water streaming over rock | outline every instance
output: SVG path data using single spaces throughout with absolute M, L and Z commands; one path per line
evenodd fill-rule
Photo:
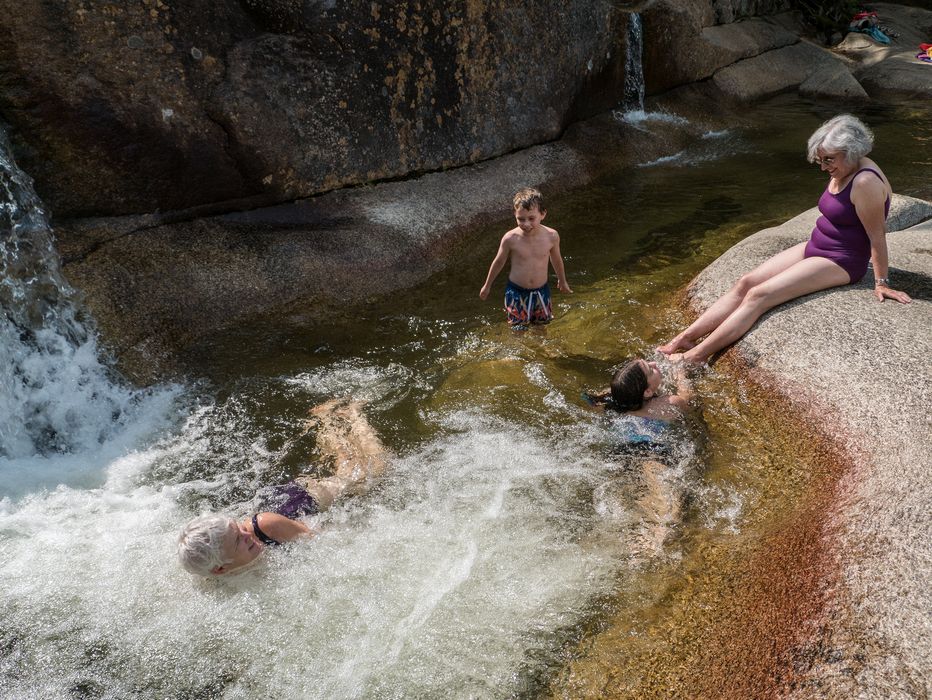
M 641 18 L 639 13 L 630 13 L 627 38 L 627 48 L 623 104 L 622 106 L 625 111 L 644 111 L 645 89 L 643 67 L 643 32 Z
M 16 166 L 6 134 L 0 133 L 0 314 L 0 473 L 3 477 L 0 496 L 19 492 L 25 483 L 47 483 L 67 478 L 67 469 L 56 456 L 96 451 L 117 438 L 134 432 L 141 408 L 156 392 L 142 392 L 127 386 L 100 357 L 94 325 L 78 304 L 76 292 L 63 277 L 48 218 L 28 176 Z M 48 458 L 44 471 L 32 458 Z
M 591 540 L 601 518 L 593 504 L 595 487 L 610 476 L 615 465 L 583 447 L 606 439 L 586 415 L 569 443 L 511 421 L 445 408 L 423 415 L 437 435 L 392 460 L 391 472 L 377 493 L 331 510 L 315 523 L 324 532 L 315 540 L 269 556 L 265 565 L 225 585 L 201 587 L 176 565 L 171 545 L 181 524 L 204 509 L 244 516 L 255 509 L 254 493 L 281 478 L 288 440 L 298 431 L 303 409 L 273 428 L 257 417 L 256 404 L 281 400 L 305 408 L 338 392 L 368 398 L 374 413 L 425 380 L 415 368 L 339 361 L 307 375 L 285 376 L 236 387 L 229 396 L 176 410 L 175 390 L 140 391 L 128 386 L 100 357 L 94 327 L 62 274 L 49 221 L 27 175 L 17 168 L 4 140 L 0 163 L 5 225 L 0 343 L 4 403 L 0 439 L 0 577 L 0 697 L 67 697 L 291 696 L 314 697 L 432 696 L 455 688 L 458 697 L 490 696 L 521 685 L 557 662 L 562 629 L 574 625 L 612 580 L 626 553 L 606 551 Z M 531 381 L 548 396 L 558 394 L 546 375 L 530 366 Z M 565 402 L 548 401 L 542 408 L 556 424 L 567 413 Z M 305 468 L 314 457 L 305 449 L 298 460 Z
M 188 406 L 171 431 L 154 432 L 173 412 L 150 397 L 124 387 L 99 359 L 91 325 L 59 271 L 47 223 L 24 175 L 7 166 L 9 230 L 4 257 L 5 271 L 3 348 L 22 368 L 3 375 L 31 410 L 3 397 L 20 413 L 3 438 L 5 452 L 0 496 L 10 495 L 9 474 L 44 473 L 40 486 L 23 487 L 19 498 L 0 498 L 0 697 L 538 697 L 549 673 L 576 653 L 573 640 L 599 626 L 617 603 L 604 601 L 626 587 L 632 514 L 627 466 L 606 456 L 614 428 L 579 405 L 579 388 L 601 380 L 622 346 L 642 349 L 646 315 L 655 323 L 663 307 L 651 290 L 680 285 L 722 249 L 721 236 L 741 236 L 743 202 L 768 203 L 759 189 L 747 193 L 747 158 L 727 183 L 707 158 L 696 158 L 700 176 L 686 179 L 666 165 L 624 172 L 623 181 L 589 189 L 564 227 L 574 248 L 574 274 L 589 275 L 544 337 L 517 337 L 487 321 L 494 312 L 470 310 L 453 292 L 438 300 L 434 286 L 414 291 L 411 306 L 393 298 L 391 310 L 330 328 L 277 345 L 262 341 L 272 360 L 248 366 L 241 343 L 230 344 L 236 369 L 202 405 Z M 289 447 L 309 406 L 344 392 L 368 401 L 366 412 L 397 449 L 385 478 L 369 495 L 344 502 L 311 522 L 322 531 L 318 538 L 270 553 L 261 566 L 219 584 L 198 584 L 174 565 L 172 544 L 182 523 L 203 510 L 223 511 L 239 517 L 254 511 L 257 491 L 314 462 L 313 450 Z M 709 415 L 723 442 L 708 449 L 709 460 L 676 460 L 662 476 L 690 497 L 682 538 L 648 565 L 647 589 L 634 586 L 618 613 L 620 642 L 580 675 L 593 696 L 625 692 L 613 674 L 619 659 L 637 658 L 632 679 L 669 643 L 650 637 L 667 583 L 657 570 L 665 560 L 701 572 L 706 560 L 690 555 L 741 531 L 757 503 L 778 503 L 783 483 L 767 491 L 771 472 L 791 482 L 809 470 L 794 457 L 775 470 L 750 424 L 738 428 L 749 436 L 730 443 L 745 397 L 740 386 Z M 786 176 L 776 169 L 779 200 L 804 195 L 794 165 Z M 698 139 L 702 147 L 727 147 L 728 134 L 710 133 Z M 782 202 L 754 212 L 764 220 L 787 216 Z M 24 426 L 60 406 L 48 429 Z M 489 262 L 485 255 L 468 272 L 470 290 Z M 628 624 L 638 606 L 651 608 L 643 623 Z M 46 352 L 33 336 L 47 333 L 56 340 Z M 574 202 L 568 196 L 554 209 L 566 217 Z M 95 475 L 88 486 L 71 478 L 76 471 Z M 705 386 L 699 393 L 706 406 L 715 393 Z M 81 380 L 71 386 L 60 379 L 69 371 Z M 689 609 L 682 618 L 687 629 L 696 617 Z M 640 638 L 649 647 L 630 657 Z M 21 381 L 28 368 L 40 379 Z M 636 245 L 649 240 L 650 255 Z M 647 261 L 639 268 L 631 250 Z

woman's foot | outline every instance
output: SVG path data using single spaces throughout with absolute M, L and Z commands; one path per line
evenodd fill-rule
M 683 366 L 689 368 L 698 367 L 705 364 L 705 359 L 696 357 L 688 351 L 687 352 L 673 353 L 668 356 L 668 358 L 671 364 Z
M 663 354 L 668 355 L 682 351 L 688 351 L 695 347 L 695 342 L 686 338 L 684 334 L 681 333 L 665 344 L 661 345 L 656 348 L 657 351 Z

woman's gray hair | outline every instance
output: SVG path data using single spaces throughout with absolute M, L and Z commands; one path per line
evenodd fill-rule
M 178 538 L 177 549 L 179 560 L 184 569 L 195 575 L 212 576 L 215 568 L 223 566 L 228 563 L 223 554 L 223 544 L 231 524 L 236 525 L 236 521 L 226 516 L 218 515 L 208 515 L 194 519 L 184 527 Z
M 872 131 L 859 119 L 849 114 L 842 114 L 831 119 L 822 124 L 812 135 L 808 141 L 807 157 L 810 162 L 816 162 L 818 155 L 817 151 L 820 147 L 825 151 L 833 152 L 838 151 L 845 153 L 846 160 L 849 164 L 855 163 L 872 150 L 874 139 Z

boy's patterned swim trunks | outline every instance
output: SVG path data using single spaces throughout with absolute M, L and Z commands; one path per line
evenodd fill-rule
M 509 280 L 505 292 L 504 304 L 509 324 L 513 327 L 518 328 L 533 324 L 545 324 L 550 322 L 552 318 L 552 309 L 549 283 L 539 288 L 531 290 L 518 286 Z

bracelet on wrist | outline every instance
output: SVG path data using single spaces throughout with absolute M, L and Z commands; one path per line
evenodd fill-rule
M 875 287 L 883 286 L 885 287 L 889 287 L 889 277 L 879 277 L 875 279 Z

